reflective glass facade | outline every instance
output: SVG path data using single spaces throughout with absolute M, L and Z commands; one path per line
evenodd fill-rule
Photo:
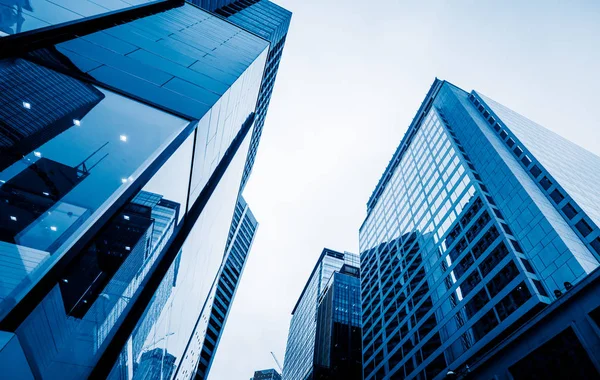
M 436 79 L 368 203 L 368 215 L 360 230 L 361 280 L 363 311 L 363 359 L 365 379 L 409 378 L 442 378 L 445 370 L 462 368 L 555 297 L 555 292 L 579 281 L 599 265 L 592 245 L 597 233 L 589 220 L 590 231 L 585 236 L 578 231 L 577 220 L 587 217 L 581 210 L 571 223 L 562 210 L 568 193 L 554 179 L 551 186 L 541 183 L 544 170 L 557 171 L 557 166 L 547 168 L 537 161 L 537 155 L 508 135 L 516 119 L 493 115 L 477 92 L 468 93 L 444 81 Z M 521 134 L 537 134 L 537 129 L 528 127 L 520 118 Z M 552 198 L 552 191 L 558 188 L 564 198 L 557 202 Z M 535 175 L 529 172 L 535 164 L 541 171 Z
M 84 17 L 79 32 L 64 28 L 58 19 L 50 44 L 0 61 L 0 327 L 26 359 L 24 371 L 37 378 L 83 378 L 87 377 L 136 378 L 189 378 L 195 374 L 228 242 L 228 235 L 255 124 L 255 113 L 270 42 L 192 5 L 171 3 L 168 9 L 154 14 L 151 7 L 133 18 L 131 12 L 116 25 L 88 24 Z M 89 2 L 54 2 L 75 13 Z M 24 44 L 30 33 L 4 40 Z M 31 1 L 33 7 L 41 12 L 45 1 Z M 0 370 L 13 364 L 0 360 Z M 15 7 L 25 7 L 29 2 L 19 2 Z M 111 1 L 112 10 L 121 8 Z
M 205 336 L 197 372 L 196 379 L 203 379 L 207 377 L 226 323 L 229 312 L 239 285 L 258 226 L 257 221 L 244 198 L 240 195 L 237 202 L 230 228 L 224 255 L 224 263 L 220 273 L 215 294 L 212 303 L 212 307 Z
M 237 25 L 270 41 L 270 47 L 256 110 L 256 123 L 252 138 L 251 145 L 242 180 L 242 189 L 246 184 L 253 166 L 258 146 L 264 125 L 269 105 L 291 18 L 291 12 L 267 0 L 191 0 L 191 2 L 211 11 Z
M 332 379 L 362 380 L 362 351 L 360 287 L 360 274 L 358 268 L 344 265 L 339 272 L 334 272 L 330 279 L 326 289 L 320 298 L 317 314 L 317 327 L 316 331 L 313 378 L 323 380 Z
M 129 8 L 150 2 L 151 0 L 52 0 L 2 0 L 0 3 L 0 38 L 6 36 L 34 30 L 46 27 L 58 25 L 83 19 L 87 17 L 96 16 L 111 12 Z
M 330 250 L 324 249 L 316 264 L 302 293 L 292 312 L 289 332 L 284 361 L 283 379 L 311 379 L 313 374 L 314 358 L 317 323 L 317 313 L 319 302 L 319 298 L 323 293 L 333 273 L 339 271 L 345 263 L 354 267 L 359 267 L 359 257 L 355 254 L 347 252 L 342 253 Z

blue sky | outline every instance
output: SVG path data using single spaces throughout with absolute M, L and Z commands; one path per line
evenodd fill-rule
M 249 379 L 255 370 L 275 367 L 270 350 L 283 362 L 291 311 L 323 247 L 358 252 L 358 227 L 366 215 L 366 202 L 435 77 L 447 80 L 468 91 L 475 89 L 595 153 L 600 155 L 600 133 L 597 113 L 600 83 L 600 1 L 387 1 L 279 0 L 275 1 L 294 13 L 254 170 L 244 195 L 260 223 L 257 235 L 210 374 L 209 380 Z

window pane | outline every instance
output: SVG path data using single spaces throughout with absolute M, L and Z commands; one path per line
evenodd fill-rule
M 31 283 L 35 283 L 114 202 L 187 125 L 187 121 L 149 107 L 106 90 L 98 88 L 21 59 L 0 61 L 0 100 L 1 106 L 0 157 L 0 249 L 4 264 L 0 265 L 0 275 L 4 281 L 0 290 L 0 315 L 5 314 L 13 303 L 18 302 Z

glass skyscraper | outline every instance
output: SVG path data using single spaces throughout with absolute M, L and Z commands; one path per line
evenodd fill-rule
M 255 371 L 253 377 L 249 380 L 281 380 L 281 375 L 274 369 L 266 369 L 268 370 L 263 370 Z
M 285 42 L 291 19 L 291 12 L 267 0 L 187 0 L 210 11 L 245 29 L 254 33 L 270 42 L 270 46 L 256 110 L 256 120 L 251 139 L 250 148 L 243 173 L 241 189 L 245 187 L 254 164 L 257 150 L 263 128 Z
M 360 272 L 358 268 L 344 264 L 339 272 L 333 273 L 323 293 L 320 298 L 317 313 L 317 321 L 315 343 L 313 380 L 334 380 L 338 379 L 353 380 L 362 380 L 362 351 L 360 287 Z
M 239 285 L 258 226 L 256 219 L 242 196 L 239 196 L 236 206 L 225 250 L 223 267 L 217 283 L 217 289 L 215 293 L 205 338 L 200 358 L 196 379 L 202 379 L 206 378 L 211 366 L 229 314 L 230 309 Z
M 0 368 L 24 378 L 190 378 L 196 374 L 220 275 L 228 272 L 223 265 L 231 224 L 257 122 L 267 62 L 274 47 L 270 40 L 194 5 L 180 1 L 104 1 L 28 0 L 0 4 L 0 345 L 3 353 Z
M 475 91 L 468 93 L 447 82 L 436 79 L 433 84 L 367 204 L 368 215 L 360 229 L 361 284 L 363 319 L 363 362 L 365 379 L 443 378 L 448 370 L 462 371 L 508 335 L 599 266 L 600 242 L 598 195 L 600 158 Z
M 292 316 L 287 343 L 282 376 L 284 380 L 313 379 L 315 360 L 315 349 L 317 333 L 317 318 L 320 298 L 328 288 L 327 286 L 334 273 L 339 271 L 345 264 L 355 268 L 359 268 L 359 259 L 358 255 L 348 252 L 341 253 L 325 248 L 322 252 L 292 312 Z

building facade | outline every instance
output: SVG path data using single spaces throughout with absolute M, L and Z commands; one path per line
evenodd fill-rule
M 218 281 L 206 334 L 201 353 L 197 373 L 195 379 L 205 379 L 209 372 L 233 302 L 241 277 L 243 273 L 258 226 L 256 219 L 241 194 L 237 203 L 229 233 L 224 256 L 225 260 Z
M 362 348 L 360 288 L 360 272 L 358 268 L 344 264 L 339 272 L 333 273 L 323 293 L 320 298 L 317 313 L 317 320 L 315 345 L 313 378 L 321 380 L 334 380 L 338 379 L 355 380 L 362 380 Z
M 249 380 L 281 380 L 282 378 L 280 374 L 274 369 L 266 369 L 268 370 L 263 370 L 255 371 L 253 377 Z
M 41 1 L 0 4 L 0 278 L 1 370 L 21 378 L 149 378 L 190 378 L 196 374 L 227 246 L 228 236 L 252 139 L 267 60 L 272 49 L 270 41 L 197 6 L 181 1 Z
M 292 15 L 289 11 L 267 0 L 187 0 L 226 19 L 230 22 L 256 34 L 270 42 L 269 51 L 265 71 L 262 79 L 259 97 L 256 109 L 256 120 L 251 139 L 250 148 L 243 174 L 241 189 L 245 187 L 254 163 L 259 142 L 261 137 L 283 50 Z
M 436 79 L 379 182 L 367 205 L 368 215 L 360 229 L 361 281 L 363 320 L 363 362 L 365 379 L 442 378 L 448 370 L 459 372 L 478 360 L 487 351 L 599 266 L 600 240 L 597 186 L 600 182 L 600 158 L 475 91 L 468 93 L 447 82 Z
M 567 291 L 556 301 L 517 330 L 499 345 L 484 355 L 470 366 L 468 371 L 456 372 L 456 378 L 472 379 L 485 378 L 502 380 L 507 379 L 546 379 L 559 378 L 592 379 L 600 377 L 600 299 L 598 295 L 600 288 L 600 270 L 596 270 Z
M 281 375 L 277 371 L 272 368 L 270 369 L 265 369 L 258 371 L 254 371 L 254 376 L 249 379 L 251 380 L 281 380 Z
M 284 360 L 283 379 L 290 380 L 303 379 L 313 379 L 315 360 L 315 351 L 317 328 L 317 317 L 320 298 L 324 293 L 331 278 L 335 272 L 339 272 L 342 267 L 346 264 L 355 268 L 359 267 L 359 255 L 347 252 L 342 253 L 325 248 L 322 252 L 293 310 Z

